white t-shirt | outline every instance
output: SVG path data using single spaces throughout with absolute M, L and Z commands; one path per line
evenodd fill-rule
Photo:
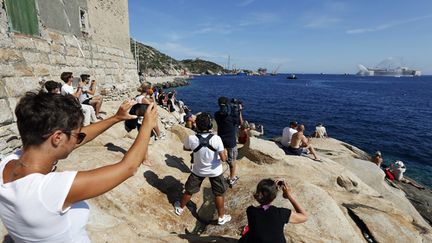
M 90 98 L 89 94 L 86 92 L 90 89 L 89 88 L 87 85 L 83 85 L 85 86 L 82 86 L 82 90 L 81 94 L 79 98 L 80 103 L 82 103 L 86 100 Z
M 298 132 L 297 130 L 290 127 L 285 127 L 283 130 L 282 136 L 281 143 L 283 146 L 288 147 L 291 141 L 292 135 Z
M 326 128 L 323 126 L 316 126 L 316 134 L 318 138 L 323 138 L 327 136 Z
M 261 133 L 255 130 L 249 130 L 249 136 L 252 137 L 257 137 L 261 136 Z
M 53 172 L 46 174 L 34 173 L 8 183 L 4 184 L 3 177 L 3 171 L 5 166 L 9 161 L 18 159 L 20 155 L 19 152 L 8 156 L 1 161 L 0 166 L 0 217 L 8 232 L 15 242 L 90 242 L 87 234 L 85 228 L 89 215 L 89 206 L 83 201 L 74 204 L 70 207 L 63 210 L 63 204 L 70 189 L 77 173 L 76 171 L 57 172 Z
M 73 86 L 69 85 L 66 82 L 61 88 L 61 94 L 64 95 L 69 94 L 73 94 L 75 93 L 74 90 Z
M 217 135 L 213 135 L 209 142 L 209 144 L 217 151 L 213 151 L 206 147 L 202 147 L 200 150 L 193 154 L 194 164 L 193 162 L 192 172 L 197 175 L 203 177 L 215 177 L 220 175 L 223 173 L 223 169 L 220 158 L 218 153 L 224 151 L 224 147 L 221 138 Z M 199 138 L 195 135 L 190 135 L 185 141 L 184 148 L 193 150 L 199 146 Z M 205 133 L 200 135 L 205 138 L 210 134 L 210 133 Z

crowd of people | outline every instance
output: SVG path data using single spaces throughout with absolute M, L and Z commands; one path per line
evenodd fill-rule
M 176 98 L 175 90 L 165 93 L 164 89 L 150 84 L 140 79 L 139 94 L 128 101 L 123 102 L 113 116 L 104 118 L 100 116 L 103 98 L 96 94 L 96 80 L 90 81 L 90 75 L 82 74 L 74 88 L 74 77 L 72 72 L 63 72 L 60 77 L 64 84 L 50 80 L 44 83 L 44 92 L 28 92 L 21 98 L 16 107 L 17 124 L 23 145 L 21 149 L 3 159 L 0 164 L 1 177 L 0 198 L 0 216 L 10 235 L 17 242 L 89 242 L 85 227 L 89 214 L 89 208 L 84 200 L 96 197 L 111 190 L 133 175 L 141 164 L 152 165 L 148 158 L 148 145 L 152 135 L 156 140 L 164 139 L 165 135 L 158 126 L 158 107 L 165 109 L 174 115 L 177 121 L 196 132 L 184 141 L 184 150 L 191 151 L 191 170 L 180 199 L 174 203 L 174 213 L 180 216 L 193 195 L 198 192 L 204 179 L 209 178 L 218 216 L 217 224 L 224 225 L 233 218 L 225 212 L 224 196 L 229 187 L 233 187 L 239 180 L 237 163 L 238 151 L 238 143 L 247 144 L 251 137 L 264 135 L 264 128 L 243 120 L 243 104 L 238 100 L 220 96 L 217 102 L 219 110 L 212 116 L 204 112 L 195 116 L 185 104 Z M 295 199 L 287 182 L 279 178 L 260 180 L 253 195 L 260 206 L 249 206 L 246 211 L 248 225 L 244 228 L 240 242 L 285 242 L 283 230 L 286 223 L 304 223 L 307 219 L 307 213 Z M 133 143 L 120 162 L 85 171 L 72 171 L 56 172 L 58 160 L 65 159 L 75 149 L 94 139 L 115 124 L 124 121 L 126 130 L 137 129 L 138 133 Z M 294 155 L 312 154 L 313 160 L 320 161 L 310 139 L 305 136 L 305 125 L 292 121 L 289 126 L 283 129 L 281 144 L 286 153 Z M 280 190 L 283 197 L 289 200 L 295 210 L 277 207 L 271 205 Z M 390 169 L 397 179 L 402 181 L 404 164 L 397 162 Z M 311 137 L 322 138 L 328 137 L 325 127 L 320 122 Z M 383 166 L 382 153 L 377 152 L 371 160 L 378 166 Z M 223 161 L 228 164 L 229 176 L 224 178 Z M 213 133 L 213 118 L 217 124 L 217 134 Z M 400 172 L 396 174 L 396 165 Z

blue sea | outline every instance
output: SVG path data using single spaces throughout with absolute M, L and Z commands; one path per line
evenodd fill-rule
M 177 88 L 177 98 L 182 100 L 192 109 L 193 113 L 204 111 L 212 113 L 218 110 L 217 102 L 218 96 L 223 96 L 240 99 L 244 104 L 243 116 L 247 121 L 264 125 L 266 138 L 281 136 L 282 129 L 292 120 L 305 124 L 307 134 L 312 133 L 317 122 L 321 122 L 325 125 L 330 136 L 353 145 L 371 154 L 378 150 L 382 152 L 386 165 L 397 159 L 404 161 L 407 167 L 406 175 L 419 182 L 432 187 L 432 113 L 432 76 L 412 77 L 363 77 L 351 75 L 299 75 L 297 80 L 288 80 L 286 75 L 281 74 L 276 76 L 198 76 L 191 80 L 189 86 Z

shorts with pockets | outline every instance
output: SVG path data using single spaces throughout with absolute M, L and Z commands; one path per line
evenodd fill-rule
M 206 177 L 203 177 L 195 175 L 196 174 L 191 173 L 187 180 L 185 184 L 185 192 L 190 195 L 199 192 L 202 182 Z M 226 190 L 227 190 L 227 186 L 222 173 L 221 175 L 214 177 L 209 177 L 213 194 L 216 196 L 223 196 Z
M 227 148 L 228 155 L 227 162 L 229 164 L 233 163 L 237 158 L 238 154 L 238 150 L 236 145 L 234 148 Z

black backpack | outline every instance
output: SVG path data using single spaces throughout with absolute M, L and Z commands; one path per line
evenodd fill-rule
M 212 146 L 211 146 L 209 142 L 211 138 L 212 138 L 214 134 L 210 133 L 206 138 L 202 137 L 201 134 L 196 134 L 199 140 L 199 145 L 192 151 L 191 156 L 191 163 L 194 163 L 193 154 L 197 152 L 202 148 L 205 147 L 215 152 L 216 152 L 216 149 Z

